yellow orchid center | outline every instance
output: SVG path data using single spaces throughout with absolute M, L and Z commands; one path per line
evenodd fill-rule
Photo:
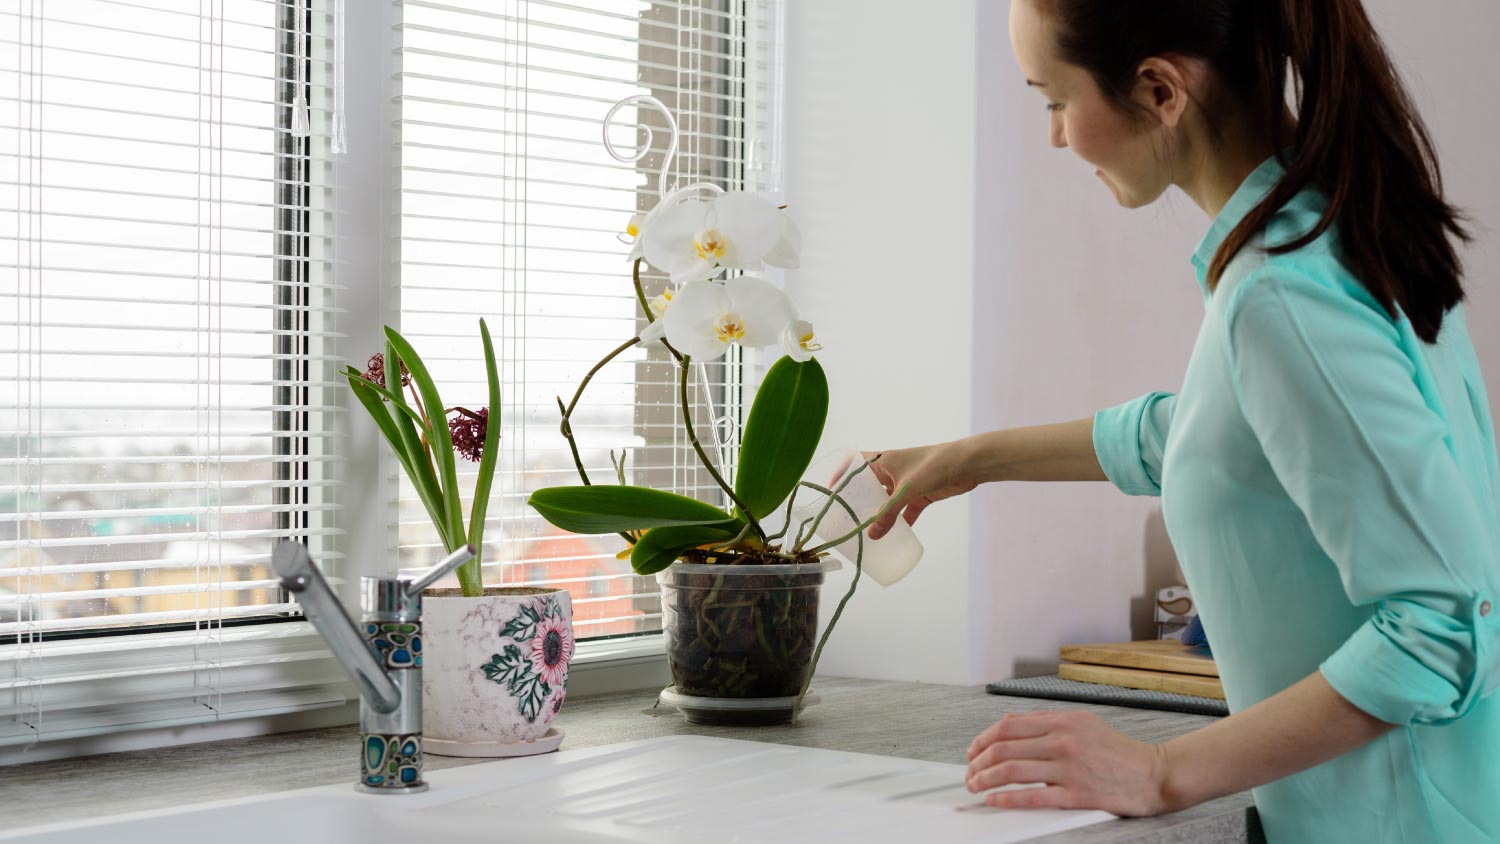
M 718 318 L 714 324 L 715 335 L 720 342 L 728 343 L 742 339 L 745 334 L 745 325 L 743 319 L 736 313 L 725 313 Z
M 632 221 L 627 224 L 626 230 L 626 234 L 632 237 L 635 237 L 639 235 L 639 228 L 633 219 Z
M 814 352 L 823 350 L 821 344 L 816 342 L 814 334 L 810 329 L 798 337 L 799 346 L 805 351 Z
M 706 229 L 694 237 L 694 244 L 699 258 L 705 260 L 711 260 L 716 262 L 724 256 L 727 245 L 727 239 L 715 228 Z

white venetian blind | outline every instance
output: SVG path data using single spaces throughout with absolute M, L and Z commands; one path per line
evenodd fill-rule
M 0 745 L 337 703 L 343 694 L 326 683 L 336 670 L 271 576 L 268 553 L 277 537 L 305 538 L 318 559 L 332 562 L 334 329 L 332 114 L 332 0 L 148 0 L 0 0 L 0 377 Z
M 643 327 L 621 236 L 632 213 L 649 210 L 658 201 L 658 172 L 669 141 L 662 116 L 646 108 L 626 107 L 618 114 L 610 137 L 622 148 L 646 142 L 645 126 L 654 129 L 649 154 L 636 164 L 614 161 L 601 143 L 603 120 L 613 103 L 633 95 L 653 95 L 674 112 L 682 130 L 679 153 L 668 175 L 668 186 L 706 180 L 729 190 L 746 187 L 751 133 L 769 124 L 754 100 L 753 78 L 769 68 L 755 19 L 776 4 L 738 0 L 578 0 L 405 0 L 400 4 L 400 324 L 437 377 L 449 405 L 481 406 L 485 395 L 477 317 L 486 317 L 497 343 L 504 397 L 503 447 L 486 529 L 484 577 L 487 585 L 547 585 L 570 589 L 579 638 L 648 633 L 661 629 L 658 590 L 653 578 L 637 578 L 616 554 L 626 546 L 618 536 L 580 537 L 555 529 L 524 504 L 530 490 L 581 483 L 559 428 L 560 409 L 593 365 Z M 660 347 L 627 351 L 595 375 L 572 418 L 582 462 L 594 483 L 617 483 L 611 455 L 622 459 L 627 482 L 676 491 L 720 503 L 720 494 L 694 456 L 680 424 L 678 370 Z M 730 466 L 742 411 L 741 360 L 734 358 L 695 368 L 689 394 L 702 440 Z M 399 539 L 402 567 L 429 566 L 442 551 L 425 511 L 403 477 Z M 667 280 L 648 269 L 644 276 L 646 296 L 660 294 Z M 461 476 L 471 485 L 475 464 L 460 463 Z

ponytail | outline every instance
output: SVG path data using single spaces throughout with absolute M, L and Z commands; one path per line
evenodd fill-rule
M 1215 287 L 1228 263 L 1288 202 L 1309 185 L 1318 188 L 1328 198 L 1328 207 L 1314 228 L 1293 241 L 1267 247 L 1272 254 L 1291 252 L 1311 243 L 1337 222 L 1341 243 L 1341 259 L 1394 319 L 1398 305 L 1422 340 L 1434 343 L 1447 312 L 1464 298 L 1461 282 L 1462 266 L 1454 242 L 1470 240 L 1458 211 L 1444 200 L 1441 175 L 1433 144 L 1360 0 L 1247 0 L 1263 9 L 1252 16 L 1260 90 L 1255 93 L 1265 119 L 1278 122 L 1290 65 L 1296 92 L 1296 126 L 1277 148 L 1292 147 L 1283 180 L 1225 239 L 1209 268 L 1209 284 Z M 1273 137 L 1286 132 L 1268 124 Z
M 1090 71 L 1108 98 L 1127 109 L 1138 66 L 1147 58 L 1174 53 L 1203 59 L 1213 68 L 1223 91 L 1247 109 L 1259 139 L 1290 153 L 1282 158 L 1286 175 L 1225 239 L 1209 268 L 1208 284 L 1215 288 L 1229 262 L 1300 192 L 1312 186 L 1328 197 L 1328 207 L 1314 228 L 1292 241 L 1267 246 L 1269 253 L 1282 254 L 1303 248 L 1337 224 L 1342 248 L 1340 258 L 1392 317 L 1403 311 L 1422 340 L 1434 343 L 1447 312 L 1464 298 L 1456 243 L 1470 240 L 1460 213 L 1445 200 L 1434 146 L 1360 0 L 1151 0 L 1037 0 L 1043 12 L 1053 18 L 1061 58 Z M 1287 80 L 1295 85 L 1296 126 L 1285 125 Z

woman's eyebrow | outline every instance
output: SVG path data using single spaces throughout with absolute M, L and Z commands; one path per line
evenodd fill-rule
M 1025 83 L 1029 86 L 1040 88 L 1045 88 L 1046 84 L 1042 82 L 1035 81 L 1028 78 Z

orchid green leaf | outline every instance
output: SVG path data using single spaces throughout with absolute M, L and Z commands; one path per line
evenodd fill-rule
M 829 393 L 826 375 L 816 359 L 800 362 L 783 356 L 767 373 L 758 391 L 744 430 L 735 485 L 736 494 L 757 519 L 767 518 L 782 503 L 802 478 L 820 441 L 828 410 Z
M 633 571 L 638 574 L 649 575 L 667 568 L 685 552 L 704 544 L 727 541 L 735 537 L 744 523 L 737 520 L 732 520 L 719 525 L 671 526 L 655 528 L 647 531 L 632 549 L 630 558 Z
M 714 524 L 732 519 L 730 515 L 712 505 L 676 494 L 644 487 L 612 485 L 543 488 L 532 493 L 527 502 L 549 522 L 567 531 L 582 534 L 600 534 L 674 526 Z

